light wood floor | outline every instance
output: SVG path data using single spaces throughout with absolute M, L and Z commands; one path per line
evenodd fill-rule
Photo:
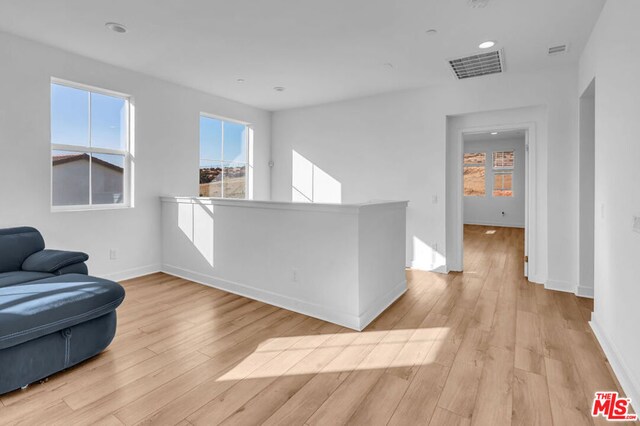
M 328 323 L 163 274 L 155 274 L 123 283 L 128 293 L 119 313 L 118 335 L 109 349 L 100 356 L 27 389 L 0 397 L 0 423 L 71 425 L 75 424 L 130 425 L 139 423 L 158 424 L 335 425 L 339 424 L 446 425 L 463 424 L 496 425 L 520 424 L 593 425 L 589 410 L 594 391 L 617 389 L 606 360 L 588 328 L 592 302 L 567 294 L 546 290 L 522 278 L 522 230 L 471 226 L 465 229 L 465 273 L 445 275 L 408 271 L 409 291 L 361 334 Z

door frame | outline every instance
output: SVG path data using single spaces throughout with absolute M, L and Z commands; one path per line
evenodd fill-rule
M 463 271 L 463 261 L 464 257 L 463 244 L 464 222 L 463 173 L 464 135 L 468 134 L 521 130 L 525 130 L 525 151 L 526 155 L 525 172 L 525 256 L 528 256 L 528 263 L 525 263 L 525 274 L 532 282 L 541 282 L 536 278 L 537 266 L 537 219 L 537 139 L 535 122 L 524 122 L 526 123 L 504 124 L 457 129 L 453 144 L 451 160 L 454 164 L 449 164 L 453 171 L 454 181 L 452 185 L 454 201 L 452 217 L 454 221 L 453 226 L 454 233 L 452 241 L 454 246 L 450 252 L 453 256 L 447 256 L 447 271 Z

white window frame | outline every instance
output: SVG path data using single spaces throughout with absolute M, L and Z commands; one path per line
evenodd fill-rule
M 491 196 L 497 198 L 511 198 L 515 196 L 514 192 L 515 162 L 515 158 L 516 154 L 514 149 L 508 150 L 492 151 L 492 187 Z M 496 176 L 500 175 L 511 175 L 511 195 L 495 195 L 495 191 L 510 191 L 504 188 L 504 177 L 502 180 L 502 188 L 497 188 L 495 184 Z M 509 166 L 501 165 L 496 167 L 496 154 L 503 154 L 502 159 L 502 163 L 504 164 L 504 153 L 512 153 L 513 157 L 513 165 Z
M 492 154 L 492 166 L 493 170 L 513 170 L 515 167 L 515 151 L 513 150 L 502 150 L 500 151 L 493 151 Z M 505 154 L 506 153 L 512 153 L 513 155 L 513 160 L 514 164 L 511 166 L 504 166 L 506 165 L 497 166 L 495 165 L 496 161 L 496 154 L 501 154 Z M 504 155 L 502 155 L 502 161 L 504 165 Z
M 82 146 L 51 143 L 51 127 L 49 140 L 50 146 L 50 203 L 52 212 L 99 210 L 125 209 L 134 207 L 132 193 L 133 162 L 132 147 L 132 106 L 132 97 L 126 94 L 57 78 L 51 78 L 49 89 L 51 95 L 51 86 L 55 84 L 89 92 L 124 99 L 125 103 L 126 150 L 107 149 L 88 146 Z M 53 206 L 53 168 L 52 155 L 53 151 L 69 151 L 89 154 L 89 205 L 69 205 Z M 115 204 L 92 204 L 92 187 L 91 182 L 92 176 L 91 159 L 93 154 L 124 155 L 123 196 L 123 203 Z M 88 139 L 91 140 L 91 104 L 89 100 Z M 51 120 L 52 110 L 50 100 L 49 107 L 50 111 L 49 126 L 51 126 Z
M 202 158 L 199 151 L 198 172 L 198 182 L 199 182 L 200 166 L 201 161 L 216 162 L 223 164 L 220 183 L 221 183 L 221 197 L 203 197 L 208 198 L 239 200 L 249 200 L 253 198 L 250 192 L 251 181 L 253 177 L 253 168 L 251 160 L 252 155 L 251 138 L 252 125 L 250 123 L 213 114 L 204 112 L 200 112 L 199 117 L 207 118 L 221 121 L 223 123 L 222 128 L 221 151 L 221 158 L 224 158 L 224 122 L 228 122 L 245 126 L 247 129 L 245 142 L 246 162 L 218 160 Z M 243 164 L 246 166 L 245 185 L 245 198 L 226 198 L 224 195 L 224 163 L 229 164 Z M 200 136 L 200 119 L 198 122 Z M 199 183 L 198 184 L 198 195 L 200 194 L 199 189 Z M 197 148 L 200 149 L 200 143 Z

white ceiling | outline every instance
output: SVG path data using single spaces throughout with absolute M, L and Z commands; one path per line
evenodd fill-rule
M 463 135 L 464 142 L 465 144 L 477 142 L 495 141 L 502 140 L 521 140 L 524 144 L 525 138 L 525 130 L 511 130 L 507 131 L 496 131 L 499 132 L 495 135 L 491 135 L 491 132 L 477 133 L 471 133 Z
M 62 48 L 76 53 L 269 110 L 274 110 L 321 103 L 400 89 L 455 81 L 445 59 L 477 52 L 479 42 L 490 39 L 497 40 L 499 48 L 504 48 L 507 73 L 535 71 L 576 63 L 605 0 L 490 0 L 487 8 L 471 9 L 465 0 L 99 0 L 0 0 L 0 30 Z M 563 43 L 570 43 L 569 54 L 548 58 L 547 47 Z M 116 34 L 103 27 L 107 21 L 122 23 L 130 30 L 125 34 Z M 439 30 L 435 37 L 424 34 L 430 27 Z M 286 92 L 274 92 L 273 86 L 285 86 Z M 240 85 L 238 78 L 247 80 Z

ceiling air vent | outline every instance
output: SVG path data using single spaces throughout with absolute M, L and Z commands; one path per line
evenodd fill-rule
M 498 50 L 490 52 L 478 54 L 466 57 L 448 60 L 452 68 L 452 69 L 458 79 L 463 79 L 499 73 L 504 72 L 504 66 L 502 50 Z
M 548 48 L 548 55 L 550 56 L 564 54 L 568 51 L 568 45 L 564 44 L 561 45 L 553 46 L 552 46 Z

